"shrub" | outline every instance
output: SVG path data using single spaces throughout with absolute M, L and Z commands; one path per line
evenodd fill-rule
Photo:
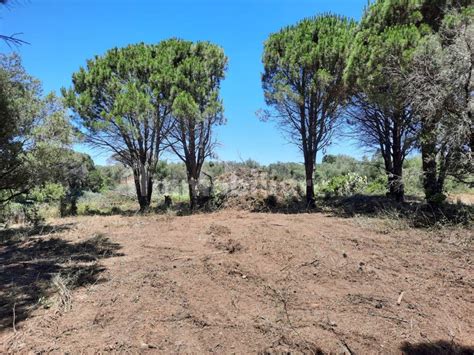
M 44 221 L 44 219 L 39 212 L 39 206 L 31 200 L 26 200 L 21 203 L 13 202 L 6 205 L 0 210 L 0 223 L 11 224 L 25 224 L 35 226 L 35 227 L 41 225 Z
M 380 175 L 374 180 L 367 184 L 365 188 L 365 192 L 369 194 L 385 194 L 387 190 L 387 184 L 388 184 L 386 175 Z
M 336 176 L 327 181 L 323 182 L 320 187 L 319 190 L 326 195 L 345 196 L 356 194 L 362 191 L 367 185 L 367 177 L 354 173 L 347 173 L 349 174 Z
M 49 183 L 42 187 L 37 187 L 31 191 L 30 197 L 33 200 L 40 203 L 46 203 L 57 202 L 61 200 L 65 196 L 66 192 L 65 188 L 61 184 L 53 183 Z

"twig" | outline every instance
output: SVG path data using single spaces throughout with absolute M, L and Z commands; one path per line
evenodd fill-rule
M 410 323 L 410 322 L 404 319 L 396 317 L 386 316 L 378 314 L 373 313 L 369 313 L 369 315 L 373 316 L 377 316 L 383 318 L 397 321 L 405 323 Z
M 349 347 L 345 341 L 339 338 L 339 340 L 342 346 L 345 351 L 345 353 L 349 355 L 353 355 L 354 353 Z
M 319 259 L 315 259 L 309 262 L 306 262 L 300 265 L 299 267 L 312 266 L 317 267 L 319 264 Z
M 13 330 L 15 334 L 17 332 L 16 327 L 16 301 L 13 306 Z
M 187 256 L 177 257 L 170 260 L 173 261 L 184 259 L 192 259 L 196 258 L 212 256 L 212 255 L 225 254 L 229 252 L 227 251 L 220 251 L 218 252 L 217 252 L 205 254 L 191 256 Z
M 400 305 L 401 303 L 405 292 L 403 291 L 402 291 L 399 296 L 397 300 L 397 305 Z

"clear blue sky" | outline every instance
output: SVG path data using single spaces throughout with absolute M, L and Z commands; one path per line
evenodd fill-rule
M 228 123 L 216 131 L 221 145 L 217 152 L 220 160 L 238 160 L 251 158 L 265 164 L 278 161 L 303 161 L 297 149 L 287 143 L 273 123 L 261 123 L 254 114 L 258 109 L 265 108 L 260 80 L 262 70 L 261 57 L 264 41 L 269 34 L 309 16 L 329 12 L 359 19 L 368 0 L 190 0 L 157 1 L 149 0 L 11 0 L 11 4 L 0 11 L 0 33 L 7 34 L 22 32 L 21 38 L 32 44 L 18 48 L 27 71 L 41 80 L 46 92 L 70 85 L 72 73 L 85 64 L 86 60 L 97 54 L 102 54 L 109 48 L 138 42 L 155 43 L 171 37 L 177 37 L 189 40 L 209 40 L 223 47 L 229 59 L 229 68 L 221 91 Z M 329 148 L 328 153 L 342 153 L 360 157 L 361 153 L 354 144 L 346 141 Z M 79 150 L 86 151 L 93 156 L 96 163 L 105 164 L 107 156 L 80 146 Z M 1 44 L 4 51 L 9 49 Z

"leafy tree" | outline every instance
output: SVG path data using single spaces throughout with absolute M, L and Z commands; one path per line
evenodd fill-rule
M 104 56 L 98 56 L 87 62 L 87 67 L 81 69 L 73 75 L 73 85 L 71 89 L 62 91 L 69 105 L 76 115 L 86 142 L 94 146 L 114 152 L 121 162 L 133 170 L 138 201 L 142 211 L 147 209 L 151 202 L 153 183 L 153 172 L 163 149 L 164 137 L 169 128 L 170 100 L 171 95 L 170 74 L 166 59 L 162 54 L 162 45 L 147 45 L 142 43 L 108 50 Z
M 14 196 L 18 189 L 22 188 L 27 179 L 26 171 L 21 169 L 22 163 L 21 154 L 23 150 L 23 142 L 17 138 L 22 135 L 18 122 L 18 118 L 19 114 L 12 101 L 12 97 L 9 93 L 11 84 L 8 73 L 2 68 L 0 71 L 0 190 L 2 194 L 1 198 L 6 201 Z
M 426 199 L 432 203 L 444 200 L 444 189 L 446 178 L 452 176 L 473 186 L 474 163 L 472 155 L 474 151 L 473 97 L 474 87 L 474 6 L 460 11 L 452 11 L 446 14 L 437 32 L 426 37 L 419 45 L 414 55 L 413 65 L 406 77 L 410 103 L 418 114 L 421 127 L 419 141 L 423 158 L 424 186 Z
M 264 72 L 262 80 L 266 103 L 274 109 L 265 112 L 264 119 L 274 119 L 290 142 L 294 143 L 303 152 L 306 180 L 306 198 L 309 206 L 315 206 L 313 177 L 317 153 L 322 150 L 331 143 L 331 138 L 347 98 L 347 88 L 343 80 L 343 73 L 355 27 L 355 22 L 346 18 L 330 15 L 324 15 L 304 20 L 295 25 L 284 28 L 279 32 L 272 34 L 265 43 L 263 56 Z
M 40 98 L 41 90 L 39 82 L 27 74 L 21 64 L 20 57 L 16 54 L 9 55 L 0 54 L 0 175 L 0 191 L 2 195 L 0 199 L 5 202 L 17 195 L 26 192 L 29 186 L 30 177 L 26 168 L 26 153 L 30 140 L 33 126 L 40 110 Z
M 41 97 L 41 86 L 39 81 L 27 74 L 21 64 L 20 57 L 16 54 L 10 55 L 0 55 L 0 194 L 0 202 L 6 202 L 29 191 L 35 186 L 40 185 L 49 179 L 50 173 L 57 161 L 58 155 L 55 149 L 67 146 L 72 142 L 72 130 L 66 117 L 65 111 L 61 101 L 53 94 L 49 94 L 45 98 Z
M 97 193 L 101 183 L 96 180 L 96 169 L 93 161 L 89 155 L 75 152 L 71 150 L 63 150 L 61 153 L 61 159 L 58 163 L 56 173 L 51 179 L 65 187 L 65 192 L 60 201 L 60 210 L 61 216 L 73 215 L 77 215 L 77 203 L 79 198 L 85 190 L 95 190 Z
M 97 178 L 93 178 L 99 182 L 94 186 L 98 186 L 92 190 L 101 190 L 99 191 L 112 189 L 118 185 L 126 174 L 128 169 L 127 167 L 120 163 L 116 164 L 104 166 L 96 166 L 96 172 L 94 172 L 94 175 L 97 175 Z
M 355 137 L 366 147 L 382 155 L 388 180 L 388 195 L 399 201 L 404 201 L 403 164 L 406 157 L 414 147 L 416 131 L 415 117 L 407 99 L 404 81 L 393 75 L 392 68 L 406 70 L 410 67 L 412 54 L 424 33 L 429 32 L 426 28 L 414 26 L 411 21 L 420 17 L 407 4 L 415 3 L 410 0 L 379 0 L 370 5 L 365 12 L 355 38 L 345 74 L 346 79 L 352 88 L 351 103 L 348 110 L 348 122 Z
M 318 180 L 328 180 L 338 176 L 342 176 L 347 175 L 350 173 L 354 173 L 362 176 L 367 175 L 367 171 L 368 169 L 367 165 L 371 163 L 366 164 L 352 157 L 345 155 L 325 155 L 322 160 L 322 163 L 318 165 L 317 172 L 317 176 Z
M 172 150 L 185 164 L 187 173 L 190 201 L 190 206 L 192 210 L 198 207 L 198 185 L 204 163 L 206 159 L 212 156 L 216 143 L 213 139 L 213 131 L 216 125 L 224 124 L 223 106 L 219 96 L 220 83 L 224 76 L 227 65 L 227 59 L 222 48 L 208 42 L 192 42 L 173 39 L 163 43 L 173 68 L 173 90 L 174 94 L 172 107 L 173 125 L 169 135 L 169 142 Z
M 440 55 L 435 53 L 434 47 L 426 48 L 428 38 L 439 35 L 452 10 L 465 8 L 471 2 L 464 0 L 378 0 L 368 7 L 356 38 L 346 74 L 355 87 L 354 103 L 355 111 L 351 114 L 352 122 L 357 128 L 357 132 L 363 131 L 362 141 L 370 146 L 378 146 L 386 162 L 386 170 L 389 175 L 390 192 L 399 200 L 403 199 L 402 164 L 407 151 L 416 140 L 421 149 L 423 160 L 423 174 L 426 196 L 428 200 L 442 190 L 448 157 L 451 162 L 459 161 L 461 157 L 459 153 L 462 149 L 459 143 L 456 149 L 445 149 L 447 145 L 439 142 L 442 140 L 439 129 L 452 102 L 439 98 L 454 86 L 446 82 L 440 85 L 435 73 L 440 73 Z M 470 76 L 458 72 L 452 74 L 451 81 L 462 75 L 464 86 L 464 107 L 469 96 L 469 80 L 464 80 Z M 450 58 L 472 63 L 472 54 L 467 54 L 465 49 L 463 54 L 457 53 Z M 433 110 L 433 100 L 437 101 L 437 107 L 444 109 Z M 423 60 L 420 47 L 425 49 L 425 55 Z M 425 95 L 434 95 L 428 102 Z M 464 65 L 464 73 L 469 66 Z M 425 76 L 425 80 L 420 79 L 420 75 Z M 443 156 L 442 162 L 436 163 Z M 431 51 L 427 56 L 426 50 Z

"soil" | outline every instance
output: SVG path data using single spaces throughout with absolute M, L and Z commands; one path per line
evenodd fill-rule
M 269 214 L 227 210 L 216 213 L 187 216 L 160 215 L 144 216 L 95 216 L 55 220 L 49 230 L 29 234 L 13 242 L 5 237 L 0 245 L 0 263 L 3 272 L 0 298 L 4 303 L 0 321 L 0 352 L 91 353 L 95 352 L 166 353 L 256 353 L 413 354 L 446 353 L 472 354 L 474 350 L 474 277 L 472 230 L 434 231 L 384 228 L 378 219 L 339 218 L 323 214 Z M 76 286 L 69 278 L 62 284 L 54 275 L 74 275 Z

